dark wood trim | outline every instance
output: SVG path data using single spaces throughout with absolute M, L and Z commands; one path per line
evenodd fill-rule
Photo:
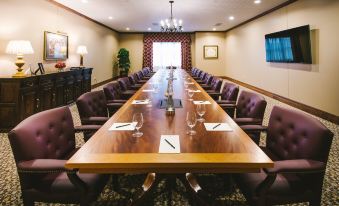
M 335 115 L 319 109 L 309 106 L 291 99 L 282 96 L 268 91 L 254 86 L 235 79 L 225 76 L 221 76 L 221 78 L 228 80 L 244 87 L 257 92 L 274 99 L 306 112 L 336 124 L 339 125 L 339 116 Z
M 92 85 L 91 88 L 92 89 L 94 89 L 105 84 L 106 84 L 119 78 L 120 77 L 113 77 L 115 78 L 111 78 L 98 83 Z
M 275 11 L 291 4 L 299 0 L 289 0 L 273 8 L 262 13 L 247 20 L 237 25 L 226 30 L 224 31 L 227 32 L 228 32 L 243 25 L 253 21 L 257 19 L 266 15 Z
M 108 26 L 93 19 L 70 8 L 64 5 L 53 0 L 45 0 L 59 7 L 68 11 L 84 18 L 95 23 L 108 29 L 115 32 L 119 33 L 120 32 Z

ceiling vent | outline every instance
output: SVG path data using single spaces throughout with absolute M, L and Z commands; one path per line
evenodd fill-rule
M 217 23 L 213 26 L 221 26 L 223 24 L 221 23 Z

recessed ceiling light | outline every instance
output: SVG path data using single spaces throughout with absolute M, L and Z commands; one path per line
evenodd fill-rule
M 88 3 L 88 0 L 82 0 L 82 3 Z
M 125 29 L 128 31 L 131 29 L 128 27 Z
M 229 16 L 229 20 L 234 20 L 234 16 Z
M 153 29 L 149 28 L 146 30 L 150 31 Z
M 255 0 L 254 3 L 256 4 L 260 4 L 261 2 L 261 0 Z
M 114 18 L 111 16 L 109 16 L 108 19 L 112 20 Z
M 216 28 L 213 28 L 213 31 L 216 31 Z

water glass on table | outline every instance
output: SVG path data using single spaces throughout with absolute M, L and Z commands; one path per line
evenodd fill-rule
M 197 120 L 196 117 L 196 113 L 191 111 L 189 111 L 188 113 L 187 111 L 187 115 L 186 120 L 187 124 L 190 129 L 187 133 L 187 134 L 191 135 L 195 135 L 196 133 L 197 132 L 193 130 L 193 128 L 196 124 Z
M 197 121 L 202 122 L 206 121 L 205 120 L 203 117 L 203 116 L 206 112 L 206 109 L 205 104 L 197 104 L 196 106 L 197 114 L 199 115 L 199 119 L 198 117 Z
M 131 135 L 134 137 L 140 137 L 144 134 L 138 130 L 142 127 L 143 123 L 143 117 L 142 113 L 135 113 L 134 115 L 133 113 L 133 117 L 132 121 L 135 125 L 135 129 L 136 129 L 134 133 Z

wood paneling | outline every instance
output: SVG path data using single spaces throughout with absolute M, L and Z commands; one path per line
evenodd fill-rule
M 171 172 L 202 172 L 206 171 L 211 172 L 240 172 L 253 171 L 263 167 L 272 167 L 273 163 L 251 139 L 218 105 L 195 81 L 193 87 L 204 92 L 199 93 L 195 93 L 193 98 L 197 100 L 207 100 L 211 102 L 211 105 L 206 105 L 207 112 L 204 116 L 207 122 L 226 122 L 235 130 L 231 132 L 210 132 L 206 131 L 203 124 L 198 122 L 195 128 L 197 134 L 193 136 L 187 135 L 186 115 L 188 111 L 195 111 L 195 105 L 189 101 L 181 77 L 187 73 L 182 70 L 175 70 L 179 79 L 174 81 L 174 98 L 178 98 L 182 100 L 183 104 L 183 108 L 177 108 L 174 116 L 166 116 L 164 109 L 159 109 L 158 104 L 164 97 L 167 85 L 166 78 L 167 74 L 157 72 L 149 81 L 160 81 L 159 93 L 144 93 L 141 89 L 147 89 L 151 87 L 147 82 L 117 113 L 114 114 L 66 164 L 66 168 L 77 168 L 84 172 L 88 171 L 95 172 L 158 172 L 162 173 Z M 132 136 L 132 131 L 108 131 L 109 127 L 115 122 L 131 122 L 133 114 L 137 112 L 142 112 L 144 117 L 144 124 L 141 130 L 145 135 L 137 139 Z M 160 141 L 160 135 L 179 135 L 180 139 L 180 154 L 159 154 L 158 152 Z M 152 101 L 152 107 L 147 107 L 144 105 L 133 105 L 131 104 L 134 99 L 145 99 L 149 97 Z

